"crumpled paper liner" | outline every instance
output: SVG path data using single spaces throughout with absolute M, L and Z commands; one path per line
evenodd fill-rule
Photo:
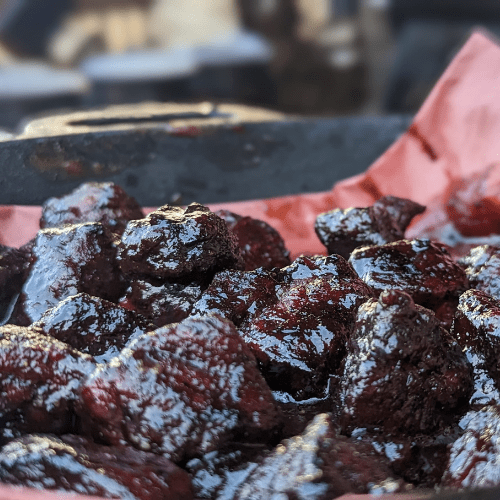
M 484 32 L 478 31 L 473 34 L 455 57 L 435 86 L 416 116 L 410 128 L 364 173 L 337 183 L 331 191 L 261 200 L 212 205 L 212 209 L 224 208 L 268 222 L 281 233 L 293 256 L 301 254 L 323 253 L 324 249 L 314 232 L 314 222 L 317 214 L 335 207 L 368 206 L 381 196 L 389 194 L 412 199 L 441 213 L 452 180 L 469 177 L 500 163 L 500 47 Z M 0 206 L 0 244 L 20 246 L 34 237 L 38 229 L 40 207 Z M 24 500 L 47 500 L 55 498 L 53 494 L 35 493 L 30 492 L 18 497 Z M 394 500 L 409 498 L 405 495 L 376 496 L 380 500 L 387 498 Z M 13 498 L 6 489 L 0 487 L 0 498 Z

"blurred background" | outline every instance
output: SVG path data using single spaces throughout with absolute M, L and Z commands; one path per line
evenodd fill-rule
M 494 0 L 282 0 L 0 0 L 0 129 L 15 130 L 27 117 L 43 112 L 149 101 L 199 102 L 203 100 L 244 103 L 307 116 L 409 114 L 416 111 L 450 60 L 475 26 L 481 25 L 500 36 L 500 2 Z

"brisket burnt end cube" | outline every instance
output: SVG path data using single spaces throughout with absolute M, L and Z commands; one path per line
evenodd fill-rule
M 53 308 L 46 311 L 40 319 L 32 325 L 38 331 L 62 341 L 81 352 L 90 354 L 95 357 L 97 362 L 106 362 L 118 354 L 128 341 L 154 328 L 146 319 L 111 302 L 82 293 L 67 298 Z
M 451 326 L 452 314 L 458 302 L 458 298 L 462 292 L 468 289 L 468 281 L 463 268 L 454 261 L 444 245 L 425 239 L 415 239 L 413 240 L 402 240 L 379 246 L 363 247 L 353 251 L 349 261 L 362 280 L 379 293 L 386 289 L 393 289 L 402 290 L 411 295 L 415 302 L 436 312 L 443 324 L 448 330 Z
M 74 415 L 73 407 L 78 395 L 78 390 L 81 383 L 95 368 L 95 363 L 91 355 L 83 354 L 64 343 L 40 333 L 30 328 L 7 325 L 0 328 L 0 436 L 6 439 L 27 432 L 45 432 L 58 433 L 67 432 L 72 429 Z
M 124 295 L 119 302 L 122 307 L 137 312 L 149 320 L 155 325 L 159 327 L 172 323 L 177 323 L 189 316 L 193 306 L 200 298 L 205 287 L 201 282 L 191 282 L 187 284 L 182 283 L 147 280 L 145 279 L 132 279 Z
M 271 451 L 272 445 L 257 446 L 253 443 L 246 445 L 242 443 L 230 443 L 219 450 L 208 453 L 199 458 L 192 459 L 185 465 L 190 474 L 197 499 L 205 499 L 234 500 L 236 492 L 240 486 L 248 477 L 265 455 Z
M 290 252 L 286 249 L 284 240 L 278 232 L 271 226 L 265 222 L 251 217 L 238 215 L 227 210 L 220 210 L 215 213 L 224 220 L 229 228 L 237 238 L 244 264 L 244 270 L 249 271 L 262 267 L 266 269 L 281 268 L 290 264 Z
M 216 316 L 201 318 L 189 318 L 178 324 L 161 328 L 136 339 L 109 364 L 99 366 L 83 386 L 78 412 L 85 417 L 84 428 L 96 438 L 110 444 L 130 444 L 139 449 L 156 452 L 177 461 L 215 450 L 226 440 L 237 435 L 242 439 L 264 437 L 278 424 L 278 413 L 271 392 L 258 370 L 254 357 L 242 341 L 231 323 Z
M 379 245 L 403 239 L 405 230 L 413 218 L 424 211 L 425 207 L 410 200 L 390 196 L 386 196 L 381 198 L 370 207 L 362 208 L 335 209 L 319 215 L 316 220 L 315 231 L 321 241 L 326 247 L 329 254 L 337 253 L 347 259 L 352 251 L 357 247 L 369 245 Z
M 500 234 L 500 205 L 498 195 L 499 181 L 497 163 L 489 165 L 480 172 L 475 172 L 470 178 L 452 178 L 448 186 L 447 200 L 444 208 L 449 219 L 462 235 L 470 237 L 485 236 L 492 234 Z
M 35 434 L 17 439 L 4 446 L 0 453 L 0 482 L 12 485 L 29 487 L 38 489 L 64 491 L 107 498 L 118 498 L 132 500 L 156 500 L 160 499 L 179 500 L 191 500 L 193 495 L 190 477 L 187 473 L 165 458 L 130 448 L 117 448 L 94 444 L 82 437 L 68 435 L 59 438 L 54 436 Z
M 241 259 L 235 235 L 231 234 L 224 221 L 203 205 L 193 203 L 184 208 L 166 205 L 149 214 L 146 218 L 129 222 L 122 236 L 118 251 L 119 264 L 124 274 L 132 276 L 146 276 L 158 279 L 172 280 L 202 273 L 211 272 L 227 268 L 241 267 Z
M 215 313 L 231 320 L 238 328 L 248 316 L 250 317 L 269 303 L 275 302 L 277 290 L 280 286 L 280 279 L 276 273 L 263 269 L 252 271 L 227 270 L 216 274 L 208 287 L 201 296 L 198 302 L 193 305 L 192 314 L 202 315 Z
M 115 261 L 116 250 L 111 237 L 100 223 L 86 223 L 59 228 L 40 230 L 37 235 L 33 249 L 33 263 L 16 306 L 16 320 L 21 324 L 26 325 L 38 320 L 46 310 L 57 305 L 61 300 L 82 292 L 115 302 L 123 292 L 123 284 Z
M 29 245 L 19 249 L 8 247 L 0 244 L 0 325 L 8 320 L 13 306 L 21 290 L 29 269 L 31 252 L 31 246 Z
M 40 228 L 51 228 L 87 222 L 99 222 L 115 233 L 121 234 L 130 220 L 140 219 L 144 216 L 141 207 L 134 198 L 126 194 L 122 188 L 111 182 L 102 183 L 90 182 L 81 185 L 70 193 L 61 197 L 47 199 L 42 206 L 42 214 L 40 222 Z
M 387 433 L 404 434 L 431 433 L 454 422 L 466 408 L 473 389 L 472 369 L 460 347 L 440 324 L 433 312 L 415 304 L 409 295 L 401 291 L 389 290 L 383 292 L 377 300 L 371 300 L 360 306 L 354 332 L 348 345 L 341 385 L 341 393 L 344 407 L 341 419 L 344 431 L 349 432 L 358 427 L 383 429 Z
M 409 483 L 424 488 L 432 488 L 439 486 L 449 457 L 449 448 L 461 434 L 459 427 L 455 426 L 450 428 L 445 428 L 442 432 L 434 433 L 430 435 L 421 434 L 410 436 L 402 435 L 386 434 L 381 430 L 371 432 L 364 428 L 355 429 L 351 437 L 352 440 L 370 445 L 387 460 L 390 468 L 396 476 L 402 478 Z
M 472 289 L 461 295 L 452 328 L 451 333 L 466 354 L 473 367 L 474 373 L 474 393 L 471 399 L 471 404 L 479 405 L 495 402 L 500 404 L 500 369 L 499 365 L 500 353 L 500 303 L 496 299 L 481 291 Z
M 193 309 L 194 314 L 218 313 L 231 320 L 237 325 L 244 341 L 253 351 L 268 382 L 272 389 L 287 392 L 297 399 L 323 396 L 330 374 L 338 370 L 342 358 L 345 353 L 345 344 L 353 325 L 358 306 L 373 295 L 372 290 L 358 278 L 347 261 L 338 255 L 302 257 L 283 269 L 271 271 L 261 269 L 251 272 L 227 271 L 216 276 Z
M 235 500 L 251 500 L 259 498 L 291 498 L 299 500 L 329 500 L 349 492 L 358 493 L 378 493 L 404 491 L 404 481 L 393 479 L 387 462 L 369 445 L 355 442 L 344 436 L 336 435 L 328 414 L 318 414 L 301 435 L 285 440 L 253 470 L 234 495 Z
M 488 406 L 477 412 L 471 412 L 464 430 L 464 434 L 454 442 L 451 448 L 449 459 L 442 481 L 442 485 L 458 489 L 465 488 L 469 489 L 486 488 L 500 485 L 500 463 L 498 459 L 500 452 L 500 406 Z
M 500 247 L 489 245 L 481 245 L 471 249 L 469 253 L 459 261 L 465 268 L 465 272 L 469 280 L 471 288 L 483 291 L 500 301 Z
M 359 279 L 345 260 L 339 254 L 326 257 L 301 258 L 282 271 L 282 287 L 278 288 L 275 301 L 254 312 L 240 327 L 241 336 L 254 353 L 268 382 L 272 389 L 289 393 L 296 399 L 306 399 L 323 395 L 330 375 L 337 372 L 345 353 L 345 346 L 353 327 L 358 307 L 373 295 L 372 290 Z

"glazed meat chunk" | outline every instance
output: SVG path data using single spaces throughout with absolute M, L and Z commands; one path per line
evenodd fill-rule
M 105 300 L 82 293 L 69 297 L 61 302 L 55 307 L 49 310 L 36 322 L 32 326 L 40 332 L 62 341 L 80 351 L 94 356 L 97 362 L 105 362 L 117 355 L 130 339 L 134 338 L 154 328 L 142 317 L 117 305 Z
M 238 435 L 245 439 L 267 434 L 278 422 L 278 413 L 270 391 L 257 369 L 254 357 L 242 341 L 231 323 L 216 316 L 201 318 L 189 318 L 178 324 L 162 328 L 138 338 L 108 364 L 99 366 L 83 386 L 78 412 L 84 419 L 85 430 L 100 440 L 115 445 L 128 443 L 139 449 L 156 452 L 176 461 L 212 451 L 231 436 Z
M 143 218 L 143 212 L 136 200 L 125 193 L 123 189 L 111 182 L 102 183 L 90 182 L 81 185 L 70 193 L 61 197 L 48 199 L 42 206 L 42 214 L 40 222 L 40 228 L 51 228 L 87 222 L 99 222 L 115 233 L 121 234 L 130 220 Z
M 30 253 L 29 249 L 25 248 L 18 249 L 0 245 L 0 325 L 8 320 L 10 315 L 12 306 L 20 292 L 28 271 L 30 263 Z
M 38 320 L 46 310 L 57 305 L 61 300 L 82 292 L 112 301 L 116 301 L 123 291 L 123 287 L 118 269 L 115 263 L 116 251 L 111 238 L 100 223 L 85 223 L 60 228 L 40 230 L 37 235 L 33 249 L 33 263 L 28 277 L 23 287 L 16 309 L 16 316 L 19 323 L 26 325 Z
M 264 445 L 257 446 L 253 443 L 247 446 L 241 443 L 230 443 L 221 450 L 217 450 L 206 454 L 199 458 L 192 459 L 185 466 L 191 476 L 196 498 L 202 499 L 233 500 L 237 490 L 255 468 L 265 455 L 271 451 L 272 447 Z
M 353 335 L 348 345 L 341 385 L 341 394 L 343 403 L 342 426 L 347 433 L 356 428 L 382 428 L 387 433 L 405 434 L 430 433 L 453 422 L 466 408 L 472 392 L 472 369 L 460 347 L 440 325 L 433 312 L 415 304 L 409 295 L 401 291 L 390 290 L 382 292 L 378 300 L 370 300 L 360 307 Z
M 449 447 L 461 434 L 457 425 L 453 427 L 447 427 L 442 431 L 430 434 L 404 435 L 387 434 L 381 429 L 369 431 L 365 428 L 358 428 L 353 431 L 351 439 L 357 442 L 362 442 L 373 447 L 375 451 L 384 457 L 394 475 L 402 478 L 409 483 L 427 488 L 433 488 L 440 485 L 449 455 Z
M 301 400 L 323 395 L 330 374 L 337 370 L 345 351 L 345 344 L 354 323 L 355 316 L 358 306 L 374 294 L 356 275 L 345 259 L 337 255 L 329 256 L 301 257 L 289 266 L 278 271 L 257 270 L 253 272 L 227 272 L 216 275 L 210 286 L 193 309 L 194 314 L 217 312 L 235 322 L 245 343 L 252 349 L 271 388 L 278 391 L 284 391 Z
M 325 246 L 329 254 L 337 253 L 347 259 L 356 247 L 371 245 L 379 245 L 403 239 L 405 230 L 413 218 L 424 211 L 425 207 L 410 200 L 390 196 L 386 196 L 381 198 L 370 207 L 362 208 L 335 209 L 319 215 L 315 223 L 315 231 L 321 241 Z
M 336 373 L 345 354 L 345 345 L 351 333 L 358 307 L 372 295 L 372 291 L 361 282 L 344 259 L 337 255 L 314 260 L 305 258 L 283 270 L 285 282 L 276 295 L 276 301 L 255 312 L 240 328 L 242 338 L 254 353 L 269 384 L 274 390 L 287 392 L 297 399 L 322 396 L 330 374 Z M 290 279 L 295 273 L 296 279 Z
M 483 291 L 500 301 L 500 247 L 488 245 L 482 245 L 471 249 L 468 255 L 462 258 L 459 262 L 465 267 L 465 271 L 470 283 L 471 288 Z
M 117 448 L 94 444 L 84 438 L 70 435 L 59 438 L 51 435 L 30 435 L 12 441 L 0 450 L 0 482 L 8 484 L 41 489 L 63 491 L 88 495 L 126 500 L 191 500 L 193 496 L 190 477 L 187 473 L 163 457 L 129 448 Z
M 449 460 L 442 481 L 443 485 L 455 488 L 463 488 L 474 489 L 482 487 L 486 488 L 500 485 L 500 463 L 498 459 L 500 452 L 500 406 L 488 406 L 477 412 L 471 412 L 469 420 L 465 427 L 463 436 L 457 439 L 451 448 Z
M 70 431 L 73 424 L 73 407 L 78 395 L 78 390 L 83 381 L 95 368 L 95 362 L 91 356 L 83 354 L 64 343 L 26 327 L 7 325 L 0 328 L 0 439 L 7 439 L 15 436 L 21 432 L 47 432 L 58 433 Z
M 417 303 L 424 305 L 438 302 L 448 296 L 458 296 L 468 288 L 468 281 L 462 268 L 454 262 L 443 245 L 426 239 L 402 240 L 384 245 L 359 248 L 353 252 L 349 261 L 361 279 L 378 292 L 387 289 L 398 289 L 409 293 Z
M 215 213 L 224 220 L 231 231 L 236 237 L 240 248 L 245 270 L 251 271 L 261 267 L 268 269 L 285 267 L 291 263 L 290 258 L 290 252 L 286 249 L 284 240 L 281 236 L 275 229 L 265 222 L 248 216 L 244 217 L 227 210 L 220 210 Z
M 448 188 L 448 198 L 444 207 L 449 219 L 462 235 L 470 237 L 484 236 L 492 234 L 500 234 L 500 206 L 498 194 L 499 185 L 497 164 L 492 164 L 479 173 L 467 178 L 452 179 Z
M 362 280 L 379 293 L 385 289 L 395 289 L 404 291 L 411 295 L 415 302 L 435 311 L 445 327 L 449 330 L 459 295 L 468 289 L 468 281 L 463 268 L 454 261 L 443 245 L 426 239 L 415 239 L 413 240 L 403 240 L 379 246 L 363 247 L 353 251 L 349 261 Z
M 276 294 L 281 286 L 281 277 L 275 272 L 264 269 L 258 269 L 250 272 L 233 270 L 223 271 L 215 275 L 209 286 L 201 296 L 198 302 L 193 305 L 192 314 L 201 315 L 212 313 L 216 313 L 232 321 L 236 326 L 240 326 L 246 319 L 251 317 L 268 304 L 276 302 Z
M 140 314 L 149 320 L 155 325 L 159 327 L 175 322 L 179 322 L 188 317 L 194 304 L 200 299 L 202 292 L 206 287 L 202 282 L 190 282 L 186 284 L 185 283 L 156 281 L 143 279 L 132 279 L 123 297 L 119 300 L 119 304 L 125 308 Z
M 471 289 L 461 295 L 451 333 L 466 354 L 474 369 L 474 378 L 475 390 L 471 400 L 471 404 L 485 404 L 493 402 L 500 403 L 500 368 L 499 364 L 500 354 L 500 304 L 497 300 L 485 293 L 477 290 Z
M 357 443 L 344 436 L 337 436 L 334 431 L 328 414 L 318 414 L 301 435 L 285 440 L 253 470 L 234 495 L 234 500 L 255 500 L 263 498 L 291 498 L 299 500 L 329 500 L 349 492 L 364 493 L 379 493 L 401 491 L 405 488 L 402 481 L 392 479 L 387 462 L 368 445 Z
M 230 233 L 224 221 L 202 205 L 193 203 L 186 208 L 166 205 L 149 214 L 146 218 L 130 222 L 124 232 L 118 250 L 118 259 L 120 267 L 125 274 L 146 276 L 158 279 L 175 279 L 209 271 L 214 271 L 242 265 L 235 236 Z

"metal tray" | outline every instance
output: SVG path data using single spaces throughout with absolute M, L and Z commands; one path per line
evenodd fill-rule
M 0 204 L 17 204 L 40 205 L 47 197 L 62 195 L 86 180 L 111 180 L 119 184 L 144 206 L 156 206 L 170 202 L 187 203 L 194 201 L 209 203 L 256 199 L 327 190 L 337 181 L 362 172 L 409 126 L 411 116 L 315 118 L 300 118 L 243 106 L 223 105 L 216 108 L 205 105 L 146 104 L 114 107 L 95 111 L 64 114 L 31 120 L 19 135 L 0 141 Z

